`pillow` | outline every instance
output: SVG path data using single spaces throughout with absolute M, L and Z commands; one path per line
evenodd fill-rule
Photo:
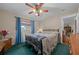
M 41 36 L 48 37 L 56 36 L 57 33 L 53 32 L 55 33 L 36 33 L 33 35 L 37 36 Z

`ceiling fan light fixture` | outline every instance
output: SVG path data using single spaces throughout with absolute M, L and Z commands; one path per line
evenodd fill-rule
M 35 15 L 38 16 L 37 12 Z
M 37 3 L 38 6 L 40 3 Z
M 33 10 L 34 14 L 36 11 L 34 8 Z
M 26 3 L 27 6 L 31 7 L 32 11 L 27 14 L 32 14 L 33 12 L 36 16 L 40 16 L 40 14 L 44 12 L 48 12 L 48 10 L 43 10 L 41 9 L 44 3 L 34 3 L 32 4 Z M 33 6 L 32 7 L 32 5 L 33 5 Z
M 43 12 L 40 8 L 39 12 L 42 13 Z

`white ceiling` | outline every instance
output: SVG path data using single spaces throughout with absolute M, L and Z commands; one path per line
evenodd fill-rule
M 60 16 L 72 14 L 76 12 L 77 12 L 77 11 L 79 7 L 79 3 L 45 3 L 43 6 L 44 9 L 48 9 L 48 13 L 42 13 L 40 17 L 38 18 L 41 19 L 45 19 L 47 17 Z M 0 3 L 0 10 L 4 10 L 8 11 L 12 13 L 18 14 L 18 15 L 26 17 L 27 16 L 29 16 L 35 18 L 37 17 L 33 14 L 30 15 L 27 13 L 31 10 L 30 7 L 26 6 L 25 3 Z

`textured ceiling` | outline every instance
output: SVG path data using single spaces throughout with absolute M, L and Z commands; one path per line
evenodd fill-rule
M 50 17 L 58 16 L 62 16 L 72 14 L 76 12 L 77 12 L 79 5 L 78 3 L 46 3 L 43 5 L 43 9 L 48 9 L 49 12 L 47 13 L 42 13 L 40 17 L 37 17 L 33 14 L 29 15 L 28 12 L 31 10 L 30 7 L 26 6 L 25 3 L 0 3 L 0 10 L 4 10 L 8 11 L 12 13 L 18 14 L 19 16 L 23 16 L 24 17 L 28 16 L 32 17 L 36 19 L 36 18 L 40 19 L 44 19 Z

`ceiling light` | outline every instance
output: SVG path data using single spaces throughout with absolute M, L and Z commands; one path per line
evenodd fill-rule
M 33 10 L 34 14 L 36 11 L 34 8 Z
M 44 11 L 40 10 L 38 11 L 41 13 Z
M 39 5 L 39 3 L 36 4 Z
M 35 15 L 38 16 L 37 12 Z

